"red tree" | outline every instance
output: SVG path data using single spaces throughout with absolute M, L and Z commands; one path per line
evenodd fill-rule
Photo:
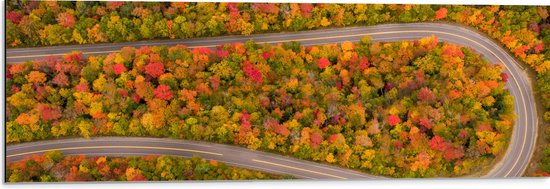
M 275 54 L 274 50 L 272 50 L 268 52 L 264 52 L 263 51 L 262 56 L 265 60 L 268 60 L 275 55 Z
M 215 51 L 217 56 L 221 58 L 226 58 L 228 57 L 230 53 L 228 51 L 224 50 L 217 50 Z
M 273 124 L 273 129 L 276 133 L 284 136 L 288 136 L 290 133 L 290 131 L 282 124 L 278 124 L 278 123 L 274 125 Z
M 76 92 L 88 92 L 90 91 L 87 83 L 82 82 L 75 86 Z
M 141 99 L 138 94 L 133 94 L 135 95 L 132 95 L 133 100 L 137 103 L 139 103 Z
M 329 60 L 323 57 L 324 58 L 321 58 L 319 59 L 317 64 L 320 69 L 323 69 L 331 64 Z
M 70 63 L 68 62 L 78 63 L 83 61 L 82 54 L 81 52 L 76 52 L 76 51 L 69 54 L 67 54 L 63 57 L 65 58 L 65 62 Z
M 243 72 L 244 72 L 246 76 L 250 77 L 254 82 L 259 84 L 262 83 L 262 75 L 260 71 L 256 68 L 257 67 L 253 65 L 248 61 L 244 61 L 244 63 Z
M 370 64 L 369 61 L 367 57 L 362 57 L 360 60 L 359 65 L 358 67 L 359 71 L 363 71 L 368 68 Z
M 56 19 L 59 24 L 67 28 L 72 28 L 75 23 L 76 19 L 75 16 L 74 16 L 71 14 L 65 12 L 63 13 L 58 14 L 57 19 Z
M 441 8 L 437 11 L 435 12 L 436 14 L 435 19 L 438 20 L 442 19 L 446 17 L 448 12 L 446 8 L 443 7 Z
M 542 42 L 540 43 L 534 47 L 535 54 L 536 53 L 538 53 L 544 50 L 544 43 Z
M 333 134 L 331 135 L 327 138 L 327 141 L 330 143 L 332 143 L 337 139 L 338 135 L 337 134 Z
M 13 71 L 11 71 L 12 65 L 7 65 L 6 68 L 6 78 L 11 79 L 13 79 L 13 76 L 11 72 Z
M 279 12 L 279 8 L 276 4 L 272 3 L 254 3 L 252 7 L 254 11 L 258 11 L 266 13 L 275 14 L 277 14 Z
M 464 57 L 464 55 L 461 49 L 461 47 L 453 45 L 448 45 L 450 46 L 446 46 L 443 51 L 443 54 L 453 56 L 457 56 L 461 58 L 462 60 Z
M 199 48 L 194 48 L 192 52 L 193 53 L 199 54 L 203 54 L 207 55 L 211 53 L 211 49 L 203 47 L 197 47 Z
M 128 92 L 126 90 L 122 89 L 120 90 L 119 90 L 118 94 L 124 98 L 128 96 Z
M 462 158 L 464 155 L 464 151 L 462 147 L 462 146 L 460 147 L 449 147 L 445 149 L 445 153 L 444 156 L 447 161 L 449 161 Z
M 57 85 L 62 87 L 69 84 L 69 80 L 67 76 L 62 72 L 60 73 L 59 73 L 53 78 L 52 82 Z
M 401 123 L 401 119 L 397 116 L 392 114 L 392 116 L 391 114 L 388 118 L 388 121 L 390 126 L 395 126 L 396 124 Z
M 248 130 L 251 128 L 250 117 L 250 115 L 245 111 L 243 112 L 242 112 L 240 116 L 241 126 L 241 130 L 247 131 Z
M 319 144 L 323 141 L 323 137 L 317 132 L 310 134 L 310 138 L 311 146 L 314 147 L 318 147 Z
M 442 137 L 438 136 L 433 136 L 429 143 L 430 148 L 434 150 L 440 151 L 444 151 L 446 148 L 446 143 L 443 139 Z
M 265 127 L 268 128 L 272 129 L 275 133 L 282 135 L 287 136 L 291 133 L 290 132 L 284 125 L 280 124 L 279 124 L 277 120 L 272 118 L 269 118 L 264 124 Z
M 154 78 L 156 78 L 163 74 L 165 72 L 164 68 L 164 64 L 160 62 L 155 62 L 157 63 L 151 63 L 145 66 L 145 73 Z
M 301 3 L 300 6 L 301 13 L 303 17 L 309 17 L 310 14 L 313 8 L 313 5 L 310 3 Z
M 419 124 L 420 125 L 426 128 L 427 129 L 431 129 L 432 127 L 432 126 L 429 119 L 425 118 L 421 118 L 423 119 L 420 119 Z
M 11 21 L 11 22 L 15 24 L 19 24 L 20 21 L 23 16 L 21 13 L 12 11 L 9 11 L 6 16 L 6 19 Z
M 114 66 L 113 64 L 113 69 L 115 74 L 119 75 L 127 70 L 124 66 L 125 65 L 119 64 L 115 64 Z
M 213 90 L 218 90 L 220 85 L 220 81 L 221 81 L 219 76 L 214 76 L 210 78 L 210 80 L 211 86 Z
M 227 6 L 230 12 L 230 13 L 234 13 L 234 12 L 238 13 L 239 12 L 238 3 L 232 2 L 228 3 L 227 2 Z
M 162 84 L 155 89 L 154 93 L 157 98 L 167 100 L 171 100 L 173 97 L 170 87 L 166 85 Z
M 110 10 L 115 10 L 122 6 L 125 3 L 121 1 L 107 1 L 106 3 L 106 7 Z
M 62 113 L 60 109 L 61 108 L 55 107 L 57 108 L 53 108 L 48 105 L 44 104 L 40 104 L 36 106 L 41 115 L 42 120 L 45 122 L 47 122 L 51 120 L 55 120 L 61 117 Z
M 337 89 L 340 90 L 342 89 L 342 82 L 340 81 L 339 80 L 336 84 Z

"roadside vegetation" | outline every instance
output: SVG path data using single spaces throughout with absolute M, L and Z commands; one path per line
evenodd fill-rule
M 94 181 L 167 181 L 190 180 L 243 180 L 276 179 L 290 179 L 291 177 L 285 176 L 281 176 L 229 166 L 223 163 L 212 160 L 208 161 L 197 156 L 190 158 L 167 156 L 124 157 L 87 157 L 83 155 L 73 156 L 64 156 L 60 151 L 50 151 L 42 155 L 35 155 L 19 161 L 13 162 L 9 162 L 6 166 L 6 182 L 71 182 Z
M 440 42 L 433 36 L 414 41 L 387 43 L 371 42 L 367 35 L 359 43 L 345 42 L 340 45 L 331 44 L 305 47 L 296 42 L 272 46 L 253 42 L 228 44 L 213 49 L 201 48 L 190 50 L 184 46 L 128 48 L 105 56 L 89 56 L 86 61 L 79 53 L 66 54 L 63 58 L 50 58 L 9 66 L 7 85 L 7 143 L 13 143 L 70 136 L 88 137 L 105 135 L 166 137 L 227 143 L 294 156 L 299 158 L 340 165 L 378 175 L 397 177 L 461 176 L 477 172 L 505 152 L 514 122 L 513 98 L 504 87 L 508 77 L 497 64 L 491 64 L 468 48 Z

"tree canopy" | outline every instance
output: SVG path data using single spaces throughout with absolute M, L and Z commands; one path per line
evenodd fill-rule
M 87 157 L 83 155 L 73 156 L 64 156 L 60 151 L 49 151 L 42 155 L 35 155 L 19 161 L 9 162 L 6 166 L 6 181 L 11 182 L 72 182 L 95 181 L 158 181 L 181 180 L 249 180 L 272 179 L 290 179 L 291 177 L 282 175 L 278 175 L 229 166 L 222 162 L 218 162 L 214 160 L 206 160 L 197 156 L 190 158 L 167 156 L 123 157 L 107 157 L 103 156 L 95 157 Z

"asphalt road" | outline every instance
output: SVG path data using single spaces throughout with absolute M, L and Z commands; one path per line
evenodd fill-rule
M 177 40 L 164 40 L 106 44 L 9 49 L 7 51 L 7 63 L 18 63 L 39 58 L 62 55 L 71 51 L 80 51 L 87 55 L 96 55 L 117 52 L 121 47 L 130 46 L 134 47 L 183 44 L 190 48 L 203 47 L 213 48 L 221 44 L 237 42 L 245 42 L 250 39 L 254 39 L 258 43 L 276 44 L 281 42 L 298 41 L 303 45 L 310 45 L 332 43 L 340 43 L 344 41 L 357 41 L 365 35 L 370 35 L 373 41 L 387 42 L 405 40 L 414 40 L 428 36 L 435 35 L 442 41 L 470 47 L 487 59 L 491 62 L 502 64 L 510 77 L 506 87 L 514 97 L 515 112 L 517 115 L 510 144 L 505 155 L 485 177 L 520 177 L 527 167 L 535 148 L 538 122 L 532 88 L 526 73 L 515 60 L 501 46 L 485 36 L 467 28 L 455 25 L 436 23 L 414 23 L 410 24 L 388 24 L 364 27 L 353 27 L 297 32 L 289 32 L 243 36 L 230 36 Z M 302 178 L 331 179 L 346 178 L 350 179 L 359 178 L 375 178 L 364 174 L 332 167 L 328 170 L 328 166 L 302 161 L 295 163 L 296 159 L 288 157 L 282 157 L 272 154 L 266 154 L 230 146 L 222 146 L 215 144 L 185 141 L 183 146 L 172 146 L 178 148 L 186 148 L 191 147 L 198 150 L 213 151 L 224 155 L 219 156 L 210 154 L 192 152 L 205 157 L 222 161 L 247 168 L 290 174 Z M 132 154 L 137 155 L 146 153 L 161 154 L 172 154 L 177 153 L 189 156 L 190 151 L 178 151 L 162 148 L 169 146 L 168 143 L 151 142 L 159 139 L 131 138 L 118 138 L 112 142 L 105 142 L 108 138 L 88 140 L 79 140 L 75 142 L 64 140 L 59 140 L 48 142 L 53 144 L 46 145 L 42 142 L 7 146 L 8 160 L 19 158 L 23 156 L 42 152 L 49 149 L 68 147 L 60 150 L 65 153 L 70 154 L 80 153 L 102 155 L 119 155 Z M 103 146 L 108 144 L 123 145 L 116 148 L 88 148 L 75 150 L 74 148 L 93 146 Z M 210 146 L 216 146 L 215 151 L 205 146 L 193 146 L 193 143 Z M 140 146 L 145 147 L 153 144 L 158 145 L 154 148 L 137 148 Z M 269 157 L 278 157 L 277 162 Z M 263 159 L 255 159 L 260 154 Z
M 57 150 L 61 151 L 66 155 L 70 155 L 83 154 L 89 156 L 130 156 L 159 155 L 167 155 L 185 157 L 189 158 L 195 155 L 205 158 L 227 163 L 228 165 L 286 175 L 291 175 L 298 178 L 311 179 L 329 179 L 333 180 L 348 179 L 372 179 L 376 178 L 383 179 L 383 177 L 372 176 L 361 172 L 346 169 L 334 166 L 306 161 L 265 152 L 257 151 L 235 146 L 197 141 L 193 141 L 162 138 L 120 137 L 97 137 L 99 138 L 84 139 L 80 138 L 59 140 L 44 141 L 18 144 L 8 146 L 7 151 L 7 161 L 16 161 L 33 154 L 39 154 L 51 150 Z

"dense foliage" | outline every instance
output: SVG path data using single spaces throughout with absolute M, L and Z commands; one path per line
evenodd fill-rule
M 7 96 L 7 143 L 76 135 L 86 137 L 98 135 L 157 136 L 238 144 L 253 149 L 267 150 L 367 171 L 374 174 L 402 177 L 457 176 L 478 171 L 505 151 L 513 123 L 513 98 L 504 88 L 506 77 L 500 65 L 490 64 L 470 49 L 446 43 L 438 43 L 438 38 L 433 36 L 416 41 L 389 43 L 371 42 L 367 35 L 358 43 L 345 42 L 340 45 L 328 45 L 305 47 L 296 42 L 273 46 L 256 44 L 252 41 L 242 44 L 227 44 L 214 49 L 200 48 L 189 50 L 185 46 L 163 47 L 122 48 L 120 52 L 102 56 L 91 56 L 84 61 L 78 53 L 67 54 L 64 58 L 51 58 L 10 66 Z
M 503 43 L 509 50 L 539 73 L 547 73 L 550 69 L 550 51 L 547 47 L 550 42 L 550 21 L 548 14 L 549 7 L 519 6 L 473 6 L 451 5 L 404 5 L 330 4 L 302 4 L 230 3 L 142 2 L 60 2 L 50 1 L 42 2 L 13 0 L 8 4 L 7 19 L 7 42 L 10 47 L 70 44 L 82 44 L 104 42 L 116 42 L 163 38 L 187 38 L 233 34 L 245 34 L 269 32 L 306 30 L 327 27 L 339 27 L 353 25 L 371 25 L 392 22 L 409 22 L 447 20 L 475 27 Z M 550 111 L 546 117 L 550 120 Z M 545 99 L 550 98 L 546 94 Z M 546 103 L 549 109 L 550 103 Z
M 30 1 L 10 0 L 7 7 L 6 22 L 7 29 L 6 38 L 9 47 L 73 44 L 131 41 L 146 39 L 169 38 L 187 38 L 233 34 L 245 34 L 271 32 L 307 30 L 328 27 L 339 27 L 353 25 L 371 25 L 383 23 L 431 21 L 444 20 L 474 27 L 502 43 L 510 52 L 530 66 L 537 74 L 536 90 L 541 98 L 544 121 L 550 121 L 550 47 L 550 28 L 549 7 L 523 6 L 475 6 L 453 5 L 394 5 L 340 4 L 292 4 L 284 3 L 276 4 L 254 3 L 196 3 L 174 2 L 170 3 L 154 2 L 108 2 Z M 550 172 L 550 153 L 545 153 L 541 166 L 546 175 Z M 546 151 L 550 151 L 549 143 Z
M 197 156 L 195 156 L 189 159 L 180 157 L 166 156 L 126 157 L 85 157 L 84 155 L 72 156 L 64 156 L 60 151 L 50 151 L 42 155 L 35 155 L 19 161 L 13 162 L 9 162 L 6 168 L 6 177 L 8 182 L 57 182 L 62 181 L 66 182 L 85 181 L 156 181 L 179 180 L 241 180 L 274 179 L 289 178 L 266 173 L 228 166 L 226 164 L 212 160 L 208 161 Z

